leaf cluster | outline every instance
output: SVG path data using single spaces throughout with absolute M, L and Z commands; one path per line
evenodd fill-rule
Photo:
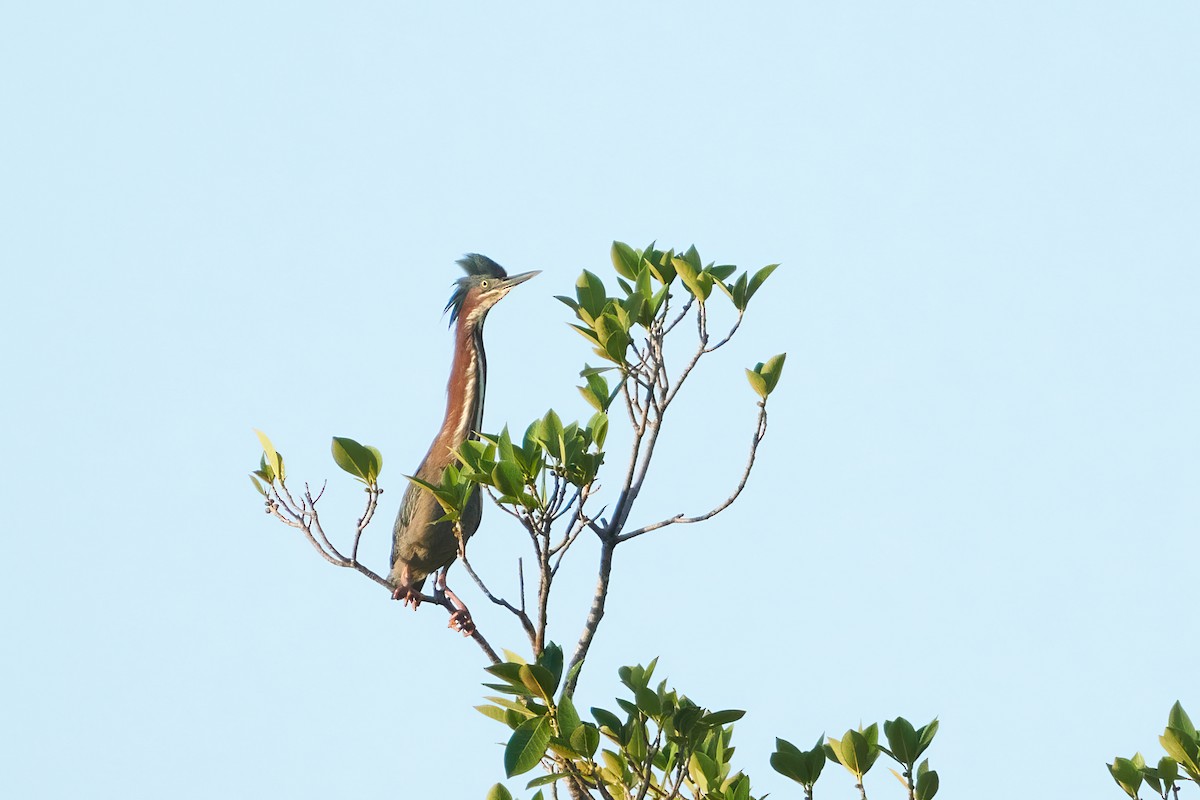
M 599 411 L 585 425 L 575 422 L 564 424 L 552 408 L 541 418 L 530 424 L 519 442 L 514 442 L 507 426 L 498 434 L 485 435 L 479 440 L 466 440 L 456 454 L 459 464 L 448 466 L 437 485 L 409 475 L 410 480 L 433 494 L 446 512 L 446 519 L 459 520 L 478 485 L 496 490 L 498 502 L 530 512 L 549 512 L 556 496 L 555 488 L 547 486 L 546 476 L 579 489 L 593 483 L 604 458 L 603 448 L 608 429 L 608 416 Z
M 854 778 L 861 791 L 864 777 L 883 753 L 901 766 L 901 771 L 891 770 L 915 800 L 932 800 L 939 788 L 938 773 L 928 768 L 928 760 L 917 762 L 930 745 L 938 729 L 937 719 L 918 729 L 902 716 L 884 723 L 887 746 L 879 743 L 879 726 L 875 724 L 846 731 L 841 738 L 820 736 L 812 750 L 804 751 L 785 739 L 776 739 L 776 749 L 770 760 L 772 768 L 777 772 L 800 784 L 808 798 L 812 796 L 814 785 L 820 777 L 826 760 L 842 765 Z
M 575 297 L 561 296 L 556 297 L 574 311 L 579 323 L 570 326 L 586 339 L 600 358 L 613 364 L 625 374 L 645 360 L 645 354 L 631 359 L 629 351 L 640 333 L 651 336 L 665 326 L 665 313 L 671 298 L 671 286 L 682 285 L 688 298 L 703 307 L 717 287 L 730 300 L 740 319 L 750 301 L 778 265 L 771 264 L 751 273 L 730 265 L 704 264 L 694 244 L 678 255 L 674 250 L 658 250 L 653 243 L 640 251 L 622 242 L 614 242 L 610 253 L 620 293 L 611 297 L 601 277 L 585 269 L 577 279 Z M 613 388 L 598 374 L 607 369 L 586 366 L 581 375 L 587 382 L 579 388 L 587 402 L 600 411 L 607 411 L 620 389 L 620 384 Z M 752 386 L 764 398 L 775 388 L 782 370 L 783 356 L 776 357 L 748 372 Z
M 278 480 L 286 480 L 286 472 L 282 455 L 275 448 L 273 444 L 266 434 L 256 428 L 255 433 L 263 449 L 259 469 L 250 474 L 251 481 L 257 491 L 265 497 L 269 497 L 265 486 L 270 486 Z
M 564 693 L 554 700 L 562 670 L 561 648 L 550 643 L 534 665 L 514 660 L 487 668 L 504 682 L 484 684 L 513 698 L 494 696 L 486 698 L 493 704 L 476 707 L 483 713 L 513 729 L 505 751 L 505 772 L 510 777 L 523 774 L 543 762 L 548 773 L 529 782 L 529 789 L 568 779 L 579 781 L 585 788 L 601 788 L 613 798 L 654 797 L 704 797 L 713 800 L 752 800 L 749 777 L 732 770 L 731 724 L 745 714 L 739 710 L 709 711 L 667 687 L 665 681 L 652 685 L 655 664 L 622 667 L 617 673 L 629 694 L 615 699 L 617 710 L 594 707 L 589 710 L 594 722 L 582 720 L 570 696 Z
M 1165 800 L 1173 794 L 1177 796 L 1180 782 L 1188 780 L 1200 783 L 1200 735 L 1178 700 L 1170 710 L 1167 725 L 1159 740 L 1166 753 L 1154 767 L 1148 766 L 1142 753 L 1137 753 L 1131 758 L 1116 757 L 1107 767 L 1114 780 L 1130 798 L 1138 799 L 1140 787 L 1144 784 Z

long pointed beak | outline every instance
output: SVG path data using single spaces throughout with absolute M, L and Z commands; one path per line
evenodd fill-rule
M 542 271 L 536 270 L 509 276 L 503 280 L 503 285 L 505 289 L 509 289 L 534 277 Z

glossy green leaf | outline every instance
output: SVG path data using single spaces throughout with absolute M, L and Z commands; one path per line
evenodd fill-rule
M 554 783 L 568 776 L 568 773 L 551 773 L 535 778 L 527 783 L 526 788 L 534 788 Z
M 752 388 L 761 398 L 766 399 L 768 392 L 765 379 L 759 372 L 751 369 L 746 369 L 747 378 Z
M 554 695 L 557 685 L 555 678 L 548 668 L 537 664 L 532 665 L 520 665 L 519 674 L 522 684 L 531 691 L 549 701 Z
M 368 448 L 352 439 L 332 436 L 331 449 L 334 460 L 341 469 L 367 484 L 373 482 L 373 470 L 375 457 Z
M 513 700 L 500 696 L 486 696 L 485 699 L 508 710 L 513 711 L 525 717 L 536 716 L 545 713 L 546 708 L 537 704 L 527 701 L 522 702 Z M 522 685 L 520 688 L 525 696 L 528 696 L 528 692 Z
M 918 747 L 915 759 L 920 757 L 928 748 L 937 732 L 939 727 L 939 720 L 936 718 L 917 731 Z
M 635 693 L 636 704 L 639 709 L 650 717 L 656 717 L 660 715 L 662 710 L 661 703 L 657 693 L 647 687 L 643 687 L 638 689 Z
M 1174 783 L 1178 781 L 1179 777 L 1178 763 L 1173 759 L 1168 756 L 1164 756 L 1159 761 L 1156 769 L 1159 778 L 1168 783 Z
M 710 725 L 725 725 L 738 720 L 746 714 L 745 710 L 729 709 L 710 713 L 703 718 L 704 723 Z
M 786 357 L 786 353 L 781 353 L 771 358 L 765 363 L 760 371 L 764 379 L 765 387 L 768 394 L 774 391 L 780 378 Z
M 607 710 L 600 708 L 593 707 L 589 710 L 601 729 L 606 728 L 619 738 L 623 727 L 623 725 L 619 717 Z
M 569 741 L 573 749 L 589 758 L 594 755 L 599 746 L 600 740 L 599 730 L 587 723 L 582 723 L 570 733 Z
M 1179 701 L 1175 701 L 1169 713 L 1168 727 L 1174 728 L 1185 733 L 1192 739 L 1197 739 L 1197 731 L 1192 722 Z
M 622 242 L 614 241 L 612 244 L 610 254 L 615 271 L 622 276 L 631 280 L 635 280 L 639 276 L 641 261 L 640 255 L 630 246 Z
M 561 680 L 564 661 L 564 656 L 561 646 L 553 642 L 549 642 L 544 646 L 542 654 L 537 659 L 537 664 L 543 667 L 548 671 L 552 685 L 556 688 Z
M 607 294 L 601 278 L 585 269 L 576 282 L 576 292 L 580 307 L 587 312 L 594 319 L 601 314 L 607 301 Z
M 716 762 L 710 757 L 704 753 L 697 751 L 692 753 L 689 765 L 689 775 L 705 795 L 710 792 L 719 775 L 719 771 Z
M 484 800 L 513 800 L 511 793 L 501 783 L 497 783 L 490 788 Z
M 263 449 L 266 459 L 266 463 L 271 468 L 272 474 L 281 479 L 285 479 L 281 456 L 278 453 L 270 440 L 265 433 L 257 429 L 253 429 Z
M 528 720 L 520 725 L 514 732 L 505 748 L 504 763 L 507 778 L 522 774 L 534 768 L 545 754 L 551 734 L 551 723 L 547 717 L 536 717 Z
M 494 705 L 478 705 L 473 707 L 485 716 L 507 725 L 507 710 Z
M 919 743 L 917 732 L 909 722 L 903 717 L 898 717 L 894 720 L 885 721 L 883 728 L 887 739 L 891 754 L 896 760 L 907 768 L 916 763 L 919 755 L 918 747 Z
M 1130 798 L 1136 798 L 1143 779 L 1141 771 L 1131 760 L 1119 757 L 1114 759 L 1114 762 L 1108 765 L 1109 770 L 1116 783 L 1122 788 Z M 920 800 L 927 800 L 926 797 Z
M 522 496 L 524 487 L 524 478 L 521 470 L 515 463 L 508 461 L 502 461 L 497 463 L 492 473 L 492 479 L 495 485 L 503 494 L 516 497 Z
M 916 800 L 933 800 L 939 788 L 939 783 L 938 772 L 931 770 L 920 772 L 917 779 L 915 789 Z
M 749 281 L 746 292 L 745 299 L 747 303 L 759 289 L 765 281 L 775 270 L 780 265 L 776 264 L 771 264 L 757 271 Z
M 591 343 L 597 345 L 600 343 L 598 335 L 593 328 L 572 324 L 567 326 L 575 330 Z

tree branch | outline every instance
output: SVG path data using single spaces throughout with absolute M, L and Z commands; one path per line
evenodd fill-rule
M 706 513 L 690 517 L 681 513 L 674 516 L 629 532 L 616 535 L 616 541 L 620 543 L 652 531 L 675 524 L 687 524 L 705 521 L 715 516 L 735 502 L 745 487 L 756 460 L 757 448 L 765 436 L 767 425 L 766 401 L 759 402 L 760 409 L 747 463 L 739 481 L 731 495 L 724 501 Z
M 601 539 L 601 550 L 597 584 L 590 610 L 582 633 L 567 669 L 568 678 L 564 690 L 565 695 L 573 696 L 582 668 L 576 669 L 585 659 L 605 610 L 605 605 L 612 570 L 613 552 L 616 545 L 616 537 L 606 536 Z

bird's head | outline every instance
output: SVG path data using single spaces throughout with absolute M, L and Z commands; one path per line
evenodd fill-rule
M 456 287 L 445 309 L 450 312 L 450 324 L 460 317 L 469 322 L 480 324 L 487 312 L 515 286 L 537 275 L 541 271 L 532 271 L 510 276 L 503 267 L 485 256 L 472 253 L 457 261 L 467 274 L 456 282 Z

